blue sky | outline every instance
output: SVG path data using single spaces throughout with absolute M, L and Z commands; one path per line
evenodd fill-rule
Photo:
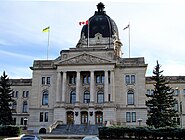
M 79 26 L 79 21 L 83 21 L 94 15 L 94 11 L 97 10 L 96 6 L 100 1 L 91 0 L 87 1 L 81 1 L 77 0 L 71 1 L 51 1 L 49 0 L 45 1 L 41 0 L 27 1 L 21 1 L 5 0 L 0 2 L 0 74 L 2 75 L 3 71 L 6 71 L 10 78 L 32 78 L 32 71 L 28 68 L 33 65 L 33 60 L 42 60 L 47 59 L 47 34 L 41 31 L 49 25 L 51 29 L 50 38 L 49 59 L 54 59 L 58 57 L 61 50 L 64 50 L 75 47 L 79 39 L 82 26 Z M 128 24 L 130 21 L 131 37 L 131 57 L 145 57 L 145 61 L 148 65 L 146 76 L 151 76 L 153 69 L 156 64 L 156 59 L 162 65 L 163 75 L 185 76 L 185 17 L 185 4 L 181 1 L 171 1 L 135 0 L 126 0 L 118 1 L 102 0 L 105 6 L 105 12 L 117 23 L 120 38 L 123 44 L 122 51 L 124 53 L 122 57 L 125 58 L 129 57 L 128 50 L 128 30 L 123 30 Z

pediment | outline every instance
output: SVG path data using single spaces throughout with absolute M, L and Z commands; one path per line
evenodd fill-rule
M 113 61 L 102 58 L 92 55 L 85 53 L 82 54 L 62 61 L 61 60 L 58 64 L 60 65 L 65 64 L 100 64 L 104 63 L 102 64 L 109 63 L 113 63 L 111 62 Z

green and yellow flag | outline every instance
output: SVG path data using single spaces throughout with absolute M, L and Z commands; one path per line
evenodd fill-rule
M 50 28 L 49 25 L 48 27 L 42 30 L 42 32 L 49 32 Z

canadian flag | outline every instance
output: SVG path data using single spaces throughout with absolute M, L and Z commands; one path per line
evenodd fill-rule
M 83 21 L 79 22 L 80 27 L 82 25 L 88 25 L 88 19 L 87 21 Z

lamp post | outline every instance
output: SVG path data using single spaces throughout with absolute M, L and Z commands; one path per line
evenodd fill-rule
M 137 120 L 139 124 L 139 126 L 141 126 L 142 118 L 141 118 L 137 119 Z
M 24 120 L 24 126 L 25 124 L 24 128 L 26 131 L 27 127 L 27 124 L 28 118 L 25 117 Z

